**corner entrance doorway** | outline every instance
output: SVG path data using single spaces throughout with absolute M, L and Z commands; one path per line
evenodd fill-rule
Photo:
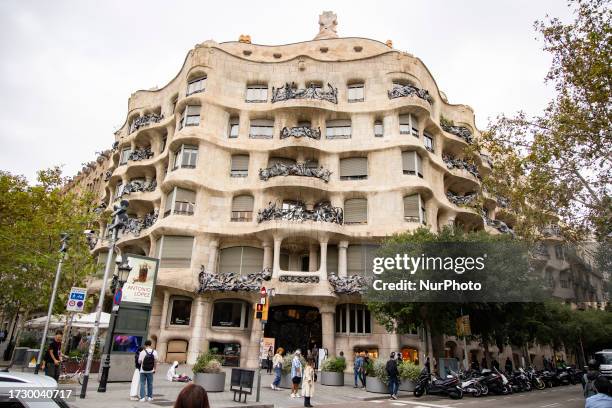
M 275 339 L 275 348 L 282 347 L 286 352 L 291 353 L 300 348 L 303 355 L 307 356 L 307 351 L 313 348 L 315 344 L 320 348 L 322 341 L 321 316 L 316 307 L 286 305 L 282 306 L 271 307 L 268 316 L 268 321 L 265 327 L 264 337 L 270 337 Z

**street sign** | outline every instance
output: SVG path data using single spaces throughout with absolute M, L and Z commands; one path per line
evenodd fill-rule
M 67 301 L 66 310 L 69 312 L 83 312 L 84 307 L 87 293 L 87 288 L 72 287 Z
M 114 305 L 118 306 L 121 302 L 122 296 L 123 293 L 122 288 L 117 288 L 113 300 Z

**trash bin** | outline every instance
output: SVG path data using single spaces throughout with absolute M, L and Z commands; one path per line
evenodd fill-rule
M 24 365 L 24 371 L 34 371 L 35 368 L 37 363 L 37 359 L 39 351 L 38 349 L 27 349 L 25 354 Z

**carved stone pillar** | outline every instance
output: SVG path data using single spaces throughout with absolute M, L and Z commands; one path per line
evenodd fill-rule
M 280 270 L 280 254 L 281 250 L 282 238 L 278 237 L 274 237 L 274 251 L 273 272 L 272 277 L 274 278 L 278 278 Z
M 207 266 L 207 272 L 210 273 L 215 273 L 217 265 L 216 266 L 219 243 L 217 240 L 214 240 L 209 242 L 209 250 Z
M 317 257 L 317 247 L 314 243 L 309 246 L 309 272 L 313 272 L 317 271 L 318 262 Z
M 320 242 L 320 269 L 319 267 L 320 275 L 320 280 L 324 281 L 328 279 L 327 270 L 327 244 L 328 244 L 327 240 Z
M 170 293 L 168 290 L 164 290 L 164 296 L 162 305 L 162 309 L 160 319 L 160 323 L 158 341 L 156 345 L 156 348 L 161 359 L 165 360 L 166 353 L 167 347 L 167 340 L 165 335 L 165 331 L 167 318 Z
M 338 277 L 347 277 L 347 255 L 348 241 L 340 241 L 338 244 Z
M 263 266 L 262 264 L 263 269 L 268 268 L 272 268 L 273 264 L 273 256 L 274 258 L 272 242 L 267 241 L 262 244 L 264 251 L 263 262 Z
M 191 365 L 195 363 L 199 354 L 208 349 L 208 342 L 205 335 L 205 331 L 209 325 L 209 318 L 211 310 L 211 300 L 199 295 L 195 300 L 196 305 L 194 315 L 192 319 L 193 324 L 192 329 L 192 333 L 188 348 L 187 363 Z
M 328 352 L 329 357 L 335 356 L 336 351 L 335 336 L 335 307 L 332 305 L 325 305 L 320 308 L 322 328 L 322 343 L 321 347 L 326 348 Z

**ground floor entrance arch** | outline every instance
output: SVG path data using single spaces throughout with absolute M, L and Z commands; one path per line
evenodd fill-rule
M 312 349 L 314 346 L 321 347 L 322 339 L 321 315 L 316 307 L 285 305 L 281 306 L 270 307 L 268 317 L 268 321 L 265 327 L 264 337 L 275 338 L 275 348 L 282 347 L 288 352 L 293 352 L 299 348 L 305 356 L 308 350 Z

